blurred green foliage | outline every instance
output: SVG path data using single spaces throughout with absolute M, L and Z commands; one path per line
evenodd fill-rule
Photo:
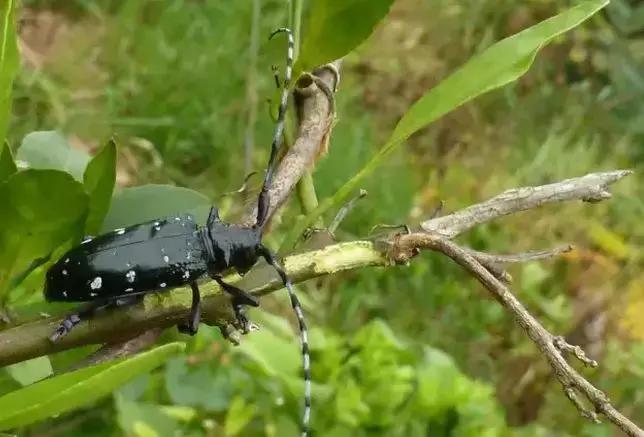
M 18 165 L 50 170 L 23 170 L 0 186 L 0 247 L 22 255 L 0 259 L 0 296 L 14 308 L 41 300 L 42 267 L 15 262 L 43 257 L 54 248 L 64 249 L 107 215 L 104 226 L 115 227 L 154 216 L 175 208 L 201 210 L 211 199 L 243 183 L 244 141 L 248 110 L 258 110 L 253 168 L 264 168 L 272 126 L 267 100 L 274 95 L 270 64 L 280 64 L 284 47 L 262 39 L 287 19 L 283 1 L 261 1 L 260 47 L 254 91 L 260 102 L 252 109 L 246 100 L 252 2 L 200 1 L 71 1 L 23 0 L 19 30 L 24 66 L 16 78 L 8 139 Z M 531 71 L 518 82 L 461 107 L 405 142 L 363 186 L 370 191 L 337 232 L 342 240 L 364 236 L 377 223 L 419 222 L 443 199 L 450 211 L 516 186 L 544 183 L 603 169 L 634 168 L 637 172 L 616 186 L 614 200 L 596 205 L 558 205 L 485 225 L 460 240 L 482 251 L 513 252 L 574 242 L 579 250 L 558 260 L 512 267 L 517 295 L 548 328 L 583 346 L 602 366 L 587 374 L 623 411 L 641 425 L 644 421 L 644 328 L 640 316 L 644 308 L 643 256 L 644 168 L 644 6 L 630 0 L 617 0 L 586 24 L 559 37 L 537 57 Z M 312 331 L 314 397 L 313 428 L 330 436 L 363 435 L 473 436 L 484 435 L 613 435 L 611 426 L 591 424 L 580 418 L 527 338 L 502 309 L 449 261 L 428 253 L 405 268 L 362 270 L 299 285 Z M 21 435 L 296 435 L 301 407 L 300 361 L 287 298 L 279 293 L 263 300 L 263 310 L 249 313 L 264 329 L 245 338 L 239 349 L 227 346 L 216 330 L 203 325 L 184 355 L 118 389 L 112 397 L 21 430 Z M 337 119 L 328 153 L 313 174 L 320 197 L 330 196 L 365 165 L 413 101 L 489 45 L 574 5 L 568 0 L 397 0 L 374 34 L 344 61 Z M 2 394 L 68 367 L 90 351 L 82 349 L 0 371 Z M 300 208 L 292 204 L 267 239 L 274 245 L 284 238 Z M 0 182 L 15 172 L 5 149 L 0 156 Z M 114 159 L 107 139 L 114 135 L 119 145 L 115 175 L 107 171 Z M 115 181 L 118 189 L 109 212 L 100 205 Z M 243 199 L 226 197 L 219 201 L 226 212 Z M 48 149 L 43 162 L 41 138 Z

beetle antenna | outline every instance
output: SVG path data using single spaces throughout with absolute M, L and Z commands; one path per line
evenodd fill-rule
M 307 437 L 311 411 L 311 382 L 310 355 L 308 341 L 308 332 L 300 302 L 292 287 L 292 284 L 286 273 L 282 267 L 277 261 L 275 256 L 270 250 L 263 246 L 260 246 L 259 251 L 266 261 L 276 270 L 288 292 L 292 307 L 297 318 L 300 332 L 301 350 L 303 363 L 304 385 L 304 411 L 302 421 L 302 437 Z
M 257 214 L 255 227 L 261 229 L 265 224 L 267 220 L 269 206 L 268 191 L 272 179 L 276 164 L 276 158 L 281 143 L 288 100 L 288 96 L 292 73 L 294 57 L 294 40 L 291 30 L 287 28 L 280 28 L 271 33 L 269 39 L 280 33 L 286 33 L 288 37 L 288 44 L 286 64 L 286 68 L 282 90 L 277 122 L 271 146 L 270 156 L 265 175 L 262 188 L 258 197 Z

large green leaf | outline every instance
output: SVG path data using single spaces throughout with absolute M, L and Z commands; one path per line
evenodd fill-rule
M 103 231 L 124 227 L 150 220 L 175 214 L 187 212 L 196 213 L 198 222 L 206 214 L 211 202 L 207 197 L 200 193 L 189 189 L 175 186 L 150 184 L 126 189 L 114 197 L 109 211 L 104 221 Z
M 361 181 L 375 170 L 395 148 L 417 131 L 465 103 L 485 93 L 514 81 L 527 72 L 539 50 L 557 36 L 577 26 L 608 4 L 608 0 L 588 0 L 564 12 L 490 46 L 428 92 L 415 103 L 400 120 L 386 143 L 366 165 L 337 191 L 332 198 L 326 199 L 292 230 L 284 244 L 285 248 L 291 247 L 306 228 L 314 222 L 316 218 L 331 208 L 340 204 L 350 195 L 356 191 Z
M 15 275 L 25 270 L 35 259 L 45 257 L 53 250 L 68 241 L 79 238 L 87 212 L 88 199 L 82 185 L 74 180 L 69 174 L 55 170 L 41 170 L 31 169 L 15 173 L 5 182 L 0 184 L 0 255 L 0 297 L 4 294 L 10 279 Z
M 14 0 L 6 0 L 0 3 L 1 30 L 0 37 L 0 141 L 4 141 L 11 110 L 11 102 L 12 86 L 19 64 L 15 27 L 15 4 Z M 0 159 L 2 152 L 0 151 Z
M 49 417 L 79 408 L 111 393 L 118 387 L 137 376 L 148 372 L 162 364 L 171 356 L 183 351 L 186 346 L 182 343 L 170 343 L 127 359 L 109 362 L 96 366 L 85 368 L 48 379 L 10 393 L 0 398 L 0 430 L 4 430 L 33 423 Z
M 94 234 L 99 231 L 104 218 L 108 211 L 114 188 L 116 173 L 116 145 L 114 140 L 110 140 L 94 157 L 88 164 L 83 176 L 83 181 L 86 191 L 90 197 L 89 212 L 85 226 L 85 230 L 86 234 Z
M 303 40 L 302 47 L 295 70 L 297 71 L 308 70 L 342 57 L 347 54 L 369 37 L 376 25 L 387 13 L 394 0 L 317 0 L 312 3 L 308 21 L 308 29 Z
M 59 132 L 53 131 L 38 131 L 32 132 L 25 136 L 17 153 L 16 159 L 25 162 L 30 168 L 47 169 L 53 169 L 65 171 L 69 173 L 78 181 L 82 181 L 84 170 L 90 158 L 88 154 L 80 150 L 72 148 L 67 141 Z
M 17 170 L 12 154 L 7 143 L 3 141 L 3 143 L 0 147 L 0 182 L 4 181 L 10 176 L 16 172 Z

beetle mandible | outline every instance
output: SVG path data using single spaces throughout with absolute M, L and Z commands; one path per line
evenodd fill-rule
M 302 425 L 303 435 L 307 435 L 311 400 L 310 362 L 307 330 L 301 306 L 288 277 L 272 252 L 262 244 L 261 240 L 268 217 L 269 203 L 268 191 L 276 165 L 276 159 L 282 136 L 293 64 L 294 43 L 291 31 L 285 27 L 272 32 L 270 38 L 283 31 L 288 37 L 286 68 L 276 127 L 272 141 L 270 155 L 262 187 L 257 199 L 257 214 L 255 224 L 250 226 L 225 223 L 220 220 L 217 208 L 212 206 L 205 226 L 198 226 L 190 215 L 186 214 L 159 219 L 116 230 L 93 238 L 87 238 L 66 253 L 47 270 L 44 294 L 48 301 L 87 302 L 84 307 L 65 317 L 50 339 L 55 341 L 69 333 L 79 322 L 90 317 L 99 309 L 123 306 L 139 301 L 145 294 L 190 285 L 192 292 L 192 303 L 190 312 L 185 322 L 178 325 L 179 331 L 192 335 L 197 332 L 200 319 L 200 294 L 197 280 L 207 275 L 232 296 L 233 308 L 238 322 L 246 333 L 252 326 L 242 312 L 243 305 L 259 306 L 258 300 L 252 295 L 223 281 L 221 274 L 231 268 L 243 275 L 262 257 L 276 270 L 288 292 L 299 325 L 302 353 L 305 389 Z

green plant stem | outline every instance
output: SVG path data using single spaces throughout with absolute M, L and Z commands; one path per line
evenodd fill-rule
M 291 5 L 291 15 L 290 20 L 294 36 L 295 47 L 294 48 L 294 56 L 296 60 L 298 56 L 300 48 L 301 34 L 301 22 L 303 6 L 303 0 L 292 0 Z
M 313 176 L 310 170 L 306 170 L 297 185 L 296 190 L 303 214 L 308 215 L 318 207 L 318 200 L 315 188 Z M 303 0 L 292 0 L 290 3 L 290 21 L 293 32 L 295 45 L 294 48 L 294 56 L 296 60 L 299 54 L 301 37 L 301 23 L 303 4 Z M 322 227 L 323 223 L 320 217 L 317 217 L 313 224 L 317 227 Z M 288 143 L 293 144 L 292 141 Z

